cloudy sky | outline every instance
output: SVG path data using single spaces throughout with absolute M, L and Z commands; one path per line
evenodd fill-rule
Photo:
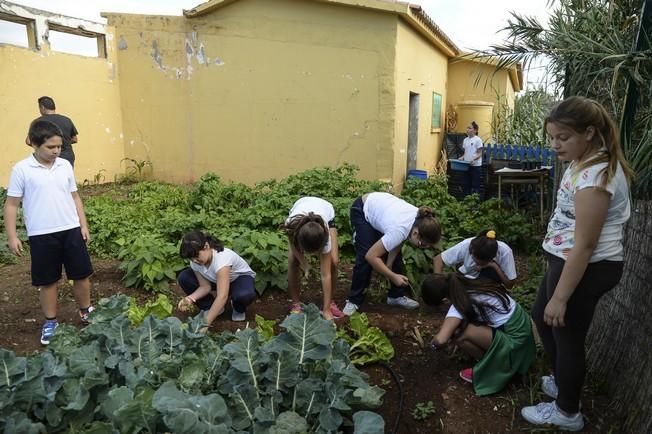
M 498 31 L 506 25 L 510 11 L 525 15 L 537 17 L 541 22 L 546 23 L 549 9 L 549 0 L 413 0 L 409 3 L 419 4 L 460 48 L 467 50 L 488 48 L 491 44 L 501 42 L 506 35 Z M 11 2 L 99 22 L 104 22 L 100 15 L 102 11 L 175 15 L 180 15 L 183 9 L 189 9 L 201 3 L 201 0 L 10 0 Z M 0 25 L 0 39 L 6 40 L 8 35 L 13 29 Z M 66 44 L 65 35 L 55 35 L 53 43 Z M 532 71 L 527 81 L 541 81 L 537 71 Z

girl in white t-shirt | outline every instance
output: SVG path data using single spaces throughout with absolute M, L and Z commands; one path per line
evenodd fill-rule
M 351 206 L 350 214 L 353 231 L 353 242 L 356 254 L 352 277 L 351 287 L 343 313 L 348 316 L 356 312 L 364 300 L 364 292 L 370 283 L 372 270 L 387 278 L 391 285 L 388 293 L 387 304 L 408 309 L 415 309 L 419 307 L 418 302 L 405 295 L 405 290 L 409 285 L 408 277 L 404 275 L 401 249 L 403 244 L 407 239 L 414 246 L 420 248 L 432 248 L 441 238 L 441 227 L 432 209 L 425 207 L 418 208 L 399 198 L 388 193 L 374 192 L 358 197 Z
M 195 304 L 202 310 L 206 311 L 206 325 L 210 326 L 217 317 L 224 312 L 228 300 L 231 299 L 232 321 L 244 321 L 246 317 L 246 308 L 255 298 L 255 274 L 246 261 L 233 251 L 223 246 L 222 242 L 212 236 L 199 231 L 192 231 L 184 235 L 180 248 L 180 257 L 190 260 L 190 267 L 183 270 L 178 277 L 178 284 L 186 295 L 178 304 L 178 308 L 183 311 L 187 310 L 189 306 Z
M 492 230 L 483 230 L 475 237 L 466 239 L 436 256 L 433 261 L 433 268 L 435 273 L 442 273 L 444 265 L 452 267 L 459 265 L 458 271 L 468 279 L 486 278 L 502 284 L 508 289 L 512 288 L 517 277 L 514 258 L 512 250 L 506 243 L 496 240 L 496 233 Z
M 563 176 L 557 196 L 557 205 L 549 224 L 543 245 L 548 261 L 548 268 L 539 289 L 532 312 L 532 316 L 552 365 L 553 375 L 542 377 L 542 392 L 556 400 L 521 409 L 522 416 L 531 423 L 537 425 L 554 425 L 565 430 L 580 431 L 584 424 L 580 408 L 580 397 L 585 375 L 585 338 L 591 324 L 596 305 L 602 296 L 619 282 L 623 268 L 623 228 L 630 215 L 629 184 L 633 174 L 622 154 L 617 128 L 607 112 L 597 101 L 575 95 L 554 106 L 544 123 L 552 147 L 560 160 L 571 162 Z
M 500 283 L 487 280 L 469 279 L 459 274 L 437 274 L 426 276 L 422 285 L 422 298 L 427 305 L 440 305 L 446 298 L 451 305 L 439 331 L 432 340 L 433 349 L 437 349 L 451 342 L 455 344 L 478 361 L 473 367 L 460 371 L 460 377 L 473 385 L 476 395 L 486 395 L 500 392 L 514 375 L 527 373 L 536 353 L 530 318 L 523 308 L 505 292 L 505 288 Z
M 320 269 L 323 297 L 323 315 L 325 319 L 341 318 L 343 314 L 332 299 L 332 295 L 336 288 L 338 274 L 337 265 L 339 260 L 337 238 L 337 231 L 334 224 L 335 212 L 332 204 L 323 199 L 315 197 L 303 197 L 295 202 L 285 223 L 284 227 L 289 239 L 288 274 L 288 292 L 292 300 L 291 313 L 301 313 L 301 308 L 299 294 L 300 268 L 302 268 L 307 272 L 309 268 L 305 255 L 318 254 L 320 261 Z
M 468 170 L 465 173 L 465 179 L 464 192 L 466 196 L 474 193 L 480 194 L 480 189 L 482 158 L 483 144 L 482 140 L 477 135 L 479 131 L 479 126 L 474 120 L 467 127 L 466 132 L 467 136 L 463 141 L 463 145 L 464 153 L 463 160 L 470 162 Z

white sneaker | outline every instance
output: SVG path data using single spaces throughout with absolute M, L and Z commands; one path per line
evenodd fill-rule
M 530 423 L 535 425 L 548 426 L 552 426 L 569 431 L 579 431 L 583 429 L 584 425 L 583 417 L 581 411 L 571 416 L 565 416 L 558 408 L 555 401 L 548 403 L 544 402 L 540 403 L 535 406 L 530 406 L 522 408 L 521 413 L 524 419 Z
M 231 301 L 232 312 L 232 316 L 231 314 L 232 321 L 239 322 L 245 321 L 246 317 L 246 312 L 238 312 L 234 307 L 232 302 Z
M 352 315 L 359 310 L 359 306 L 358 305 L 347 300 L 345 306 L 342 311 L 342 313 L 346 316 L 350 316 Z
M 547 376 L 541 376 L 541 389 L 544 394 L 553 399 L 557 399 L 558 393 L 558 388 L 556 384 L 554 375 Z
M 397 306 L 401 307 L 405 309 L 411 310 L 415 309 L 419 307 L 419 303 L 416 301 L 406 296 L 397 297 L 396 298 L 390 297 L 387 298 L 387 304 L 393 306 Z

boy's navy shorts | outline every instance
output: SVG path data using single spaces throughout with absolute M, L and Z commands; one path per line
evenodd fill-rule
M 68 230 L 29 237 L 31 261 L 32 286 L 46 286 L 57 282 L 62 276 L 62 264 L 65 268 L 66 275 L 69 280 L 81 280 L 91 275 L 93 270 L 86 244 L 81 235 L 81 227 Z

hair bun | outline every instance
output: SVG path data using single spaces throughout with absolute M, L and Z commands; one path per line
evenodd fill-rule
M 496 237 L 496 232 L 494 230 L 490 230 L 486 232 L 486 237 L 490 239 L 495 239 Z

